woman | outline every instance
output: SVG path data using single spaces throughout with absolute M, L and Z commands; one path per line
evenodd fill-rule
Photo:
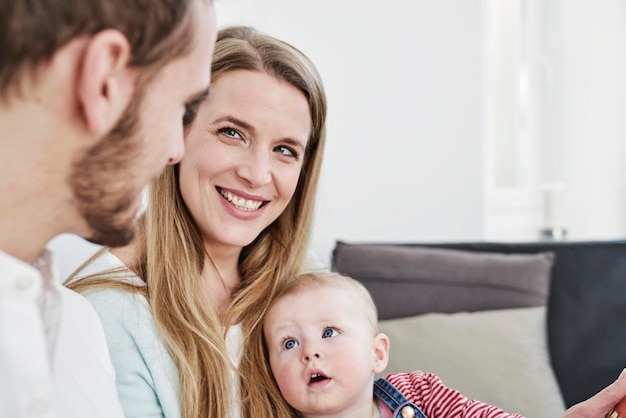
M 185 115 L 186 153 L 180 164 L 170 167 L 151 185 L 148 207 L 141 222 L 139 237 L 127 248 L 99 251 L 68 279 L 67 286 L 84 294 L 97 310 L 103 323 L 117 376 L 118 390 L 126 416 L 215 417 L 238 416 L 239 384 L 234 374 L 242 338 L 257 324 L 278 284 L 302 269 L 310 235 L 313 210 L 325 139 L 326 98 L 319 74 L 307 57 L 290 45 L 247 27 L 231 27 L 219 31 L 213 59 L 211 92 L 207 99 L 188 108 Z M 245 374 L 241 387 L 247 390 Z

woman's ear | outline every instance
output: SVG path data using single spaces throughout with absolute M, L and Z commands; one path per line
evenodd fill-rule
M 384 371 L 387 366 L 388 362 L 389 350 L 389 338 L 383 333 L 378 333 L 374 338 L 374 366 L 373 373 L 380 373 Z
M 91 36 L 86 45 L 82 60 L 79 64 L 77 78 L 77 98 L 80 109 L 88 130 L 99 137 L 110 131 L 116 124 L 132 98 L 135 87 L 136 73 L 129 66 L 131 54 L 130 46 L 126 37 L 119 30 L 106 29 Z

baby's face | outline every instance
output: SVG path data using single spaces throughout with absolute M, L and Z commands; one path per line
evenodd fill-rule
M 355 404 L 371 403 L 374 373 L 382 371 L 378 358 L 382 354 L 376 349 L 377 339 L 363 307 L 358 298 L 350 294 L 349 290 L 327 286 L 321 286 L 281 298 L 269 309 L 264 322 L 264 333 L 273 375 L 287 402 L 305 415 L 337 413 L 349 409 Z

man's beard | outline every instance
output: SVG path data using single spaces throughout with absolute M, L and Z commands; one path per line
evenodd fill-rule
M 99 142 L 87 150 L 74 164 L 69 180 L 79 212 L 90 228 L 90 235 L 82 237 L 94 243 L 114 247 L 126 245 L 133 239 L 136 231 L 136 210 L 131 210 L 137 201 L 143 185 L 136 182 L 134 167 L 143 163 L 138 159 L 141 153 L 140 122 L 140 109 L 143 98 L 142 89 L 138 88 L 133 95 L 132 99 L 114 128 Z

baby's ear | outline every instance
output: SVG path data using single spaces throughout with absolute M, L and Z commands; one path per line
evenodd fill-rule
M 388 363 L 389 343 L 389 338 L 383 333 L 378 333 L 374 338 L 373 344 L 374 352 L 374 364 L 373 373 L 379 373 L 384 371 Z

